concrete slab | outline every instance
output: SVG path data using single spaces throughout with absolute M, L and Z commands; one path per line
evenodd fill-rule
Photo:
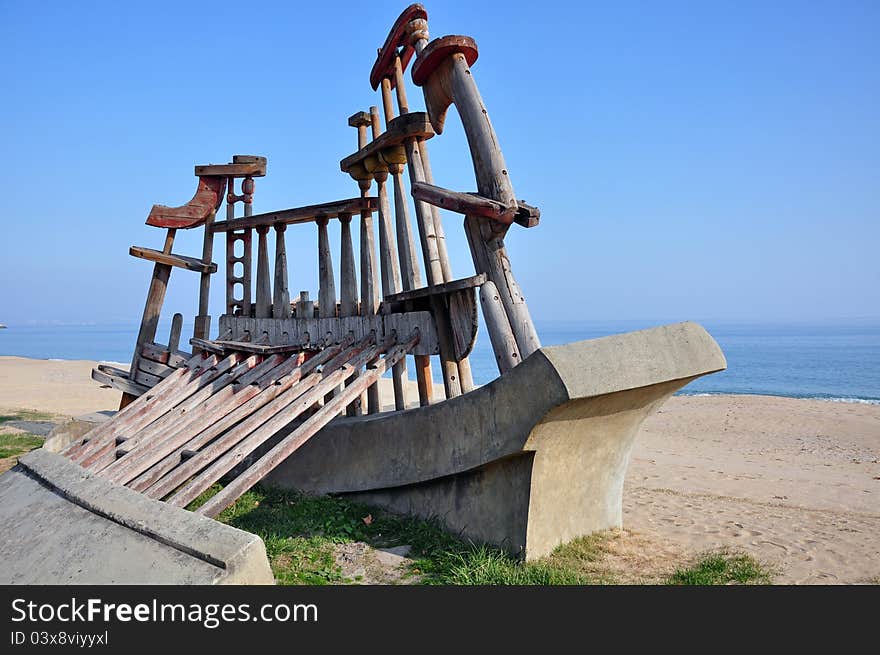
M 39 448 L 21 458 L 17 467 L 0 476 L 0 584 L 273 584 L 273 578 L 262 540 L 257 536 L 149 498 L 131 490 L 94 476 L 60 455 Z

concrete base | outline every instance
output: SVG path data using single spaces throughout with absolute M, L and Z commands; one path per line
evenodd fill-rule
M 621 525 L 623 483 L 632 445 L 641 422 L 671 395 L 696 377 L 724 369 L 727 363 L 715 340 L 698 324 L 682 323 L 626 334 L 540 349 L 509 373 L 468 394 L 426 408 L 334 421 L 270 474 L 267 483 L 319 493 L 348 494 L 351 498 L 419 516 L 439 516 L 451 529 L 473 539 L 499 545 L 533 559 L 547 554 L 560 544 L 584 534 Z
M 22 457 L 15 468 L 0 476 L 0 584 L 274 584 L 263 541 L 259 537 L 178 508 L 148 498 L 129 489 L 96 477 L 60 455 L 39 448 Z

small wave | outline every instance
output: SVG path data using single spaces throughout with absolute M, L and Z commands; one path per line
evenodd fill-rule
M 819 400 L 829 402 L 872 405 L 880 405 L 880 399 L 855 397 L 841 397 L 818 395 L 797 395 L 766 393 L 752 393 L 716 391 L 714 392 L 701 392 L 679 391 L 674 395 L 679 395 L 693 397 L 708 397 L 730 395 L 762 395 L 766 396 L 790 398 L 804 400 Z
M 857 398 L 849 397 L 822 397 L 814 399 L 834 402 L 856 404 L 876 405 L 880 405 L 880 400 L 876 399 Z

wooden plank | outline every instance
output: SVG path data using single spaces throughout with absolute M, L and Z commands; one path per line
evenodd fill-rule
M 316 374 L 303 380 L 301 386 L 307 379 L 312 386 L 306 393 L 300 393 L 299 384 L 293 387 L 266 406 L 261 412 L 269 417 L 239 425 L 181 467 L 183 474 L 192 475 L 199 465 L 211 464 L 166 501 L 170 504 L 181 507 L 185 506 L 257 448 L 279 430 L 315 405 L 328 391 L 337 387 L 351 372 L 375 356 L 379 346 L 374 345 L 352 358 L 347 351 L 340 355 L 344 363 L 334 370 L 329 362 L 327 368 L 333 371 L 328 374 Z M 329 420 L 338 415 L 346 403 L 331 401 L 332 409 Z M 350 393 L 339 397 L 348 399 Z M 315 383 L 319 375 L 320 382 Z
M 226 486 L 196 511 L 204 516 L 214 517 L 238 498 L 293 453 L 337 415 L 344 406 L 382 376 L 385 370 L 405 356 L 409 348 L 417 341 L 417 337 L 391 350 L 374 368 L 367 371 L 329 403 L 319 410 Z M 230 463 L 236 463 L 244 457 L 245 447 L 238 449 Z M 250 444 L 246 444 L 249 453 L 254 451 Z
M 231 357 L 221 362 L 221 366 L 211 369 L 188 385 L 185 389 L 176 396 L 161 402 L 160 411 L 153 415 L 153 419 L 137 429 L 118 428 L 113 432 L 116 441 L 124 440 L 128 451 L 142 445 L 146 445 L 145 451 L 154 451 L 165 439 L 190 425 L 194 421 L 210 406 L 208 401 L 212 396 L 223 397 L 232 393 L 231 385 L 237 377 L 257 366 L 258 359 L 255 355 L 241 361 L 236 357 Z M 104 466 L 93 466 L 92 470 L 101 471 L 103 475 L 111 479 L 117 479 L 115 471 L 129 466 L 118 461 L 110 461 Z M 137 461 L 141 456 L 128 457 L 127 461 Z
M 353 167 L 364 162 L 369 157 L 379 157 L 383 151 L 396 147 L 413 138 L 428 139 L 434 136 L 434 130 L 426 112 L 411 112 L 388 121 L 385 132 L 363 148 L 341 160 L 340 167 L 343 172 L 347 172 Z
M 183 450 L 198 450 L 232 427 L 238 425 L 237 429 L 246 430 L 250 424 L 256 427 L 274 414 L 276 410 L 262 408 L 320 366 L 338 356 L 340 352 L 352 344 L 348 340 L 342 344 L 330 347 L 304 363 L 291 356 L 269 374 L 251 382 L 260 389 L 258 394 L 218 420 L 212 420 L 209 425 L 183 445 L 133 480 L 128 486 L 153 497 L 163 497 L 200 469 L 171 470 L 180 463 Z M 221 443 L 211 446 L 222 453 L 226 449 Z M 290 363 L 298 362 L 296 366 L 291 368 Z M 223 439 L 230 439 L 227 434 Z
M 346 213 L 353 214 L 365 209 L 375 210 L 377 206 L 377 199 L 373 197 L 358 197 L 325 203 L 254 215 L 244 218 L 215 222 L 210 229 L 215 232 L 225 232 L 247 228 L 254 228 L 261 225 L 272 226 L 279 224 L 296 224 L 313 222 L 320 218 L 332 219 L 338 217 L 340 213 Z
M 129 251 L 132 256 L 167 265 L 197 272 L 210 274 L 217 271 L 217 265 L 214 263 L 207 264 L 200 260 L 190 257 L 174 254 L 166 253 L 145 247 L 135 246 L 131 246 Z
M 509 207 L 500 202 L 471 193 L 456 192 L 424 182 L 413 182 L 411 190 L 413 197 L 440 208 L 462 214 L 472 214 L 499 221 L 508 224 L 512 222 L 518 207 Z
M 92 379 L 101 384 L 112 387 L 118 390 L 135 396 L 139 396 L 147 392 L 149 388 L 134 382 L 129 379 L 126 372 L 126 375 L 113 374 L 101 369 L 100 367 L 92 369 L 91 375 Z
M 166 425 L 158 429 L 154 427 L 148 436 L 136 435 L 125 443 L 126 454 L 104 469 L 101 474 L 112 482 L 126 484 L 144 472 L 179 447 L 189 442 L 194 435 L 201 432 L 206 422 L 218 421 L 262 391 L 258 385 L 244 384 L 237 387 L 233 384 L 237 378 L 252 373 L 251 378 L 269 373 L 281 363 L 282 358 L 270 358 L 255 366 L 246 366 L 253 363 L 251 358 L 235 367 L 235 371 L 224 377 L 221 387 L 205 398 L 191 398 L 189 402 L 176 408 L 162 419 Z
M 118 412 L 111 421 L 98 425 L 87 434 L 88 442 L 79 448 L 71 448 L 63 453 L 80 465 L 86 467 L 96 461 L 115 441 L 116 436 L 134 432 L 161 416 L 167 410 L 161 405 L 169 398 L 178 397 L 181 392 L 193 379 L 199 377 L 217 362 L 217 357 L 212 355 L 202 361 L 201 355 L 193 357 L 190 361 L 193 365 L 179 368 L 160 383 Z
M 169 363 L 170 352 L 166 347 L 153 343 L 146 343 L 141 346 L 140 353 L 141 357 L 160 363 L 167 364 Z
M 438 295 L 444 295 L 480 286 L 486 282 L 488 278 L 484 273 L 435 285 L 389 295 L 385 300 L 392 303 L 401 302 Z
M 146 359 L 139 359 L 139 365 L 140 371 L 154 375 L 164 379 L 166 377 L 176 370 L 175 368 Z
M 194 170 L 196 176 L 242 177 L 261 177 L 266 175 L 267 161 L 265 157 L 260 157 L 259 160 L 243 163 L 221 164 L 195 165 Z
M 138 363 L 138 370 L 135 371 L 133 378 L 138 383 L 152 388 L 163 380 L 160 376 L 151 374 L 144 371 L 140 366 L 140 360 Z
M 112 425 L 110 421 L 100 424 L 87 433 L 85 441 L 93 442 L 104 437 L 119 424 L 134 420 L 153 409 L 152 399 L 174 392 L 179 385 L 185 383 L 191 373 L 197 373 L 199 369 L 199 364 L 203 361 L 201 355 L 192 357 L 185 367 L 178 369 L 163 382 L 160 388 L 147 389 L 145 393 L 120 410 L 113 418 Z M 97 448 L 96 444 L 84 445 L 80 442 L 76 442 L 64 450 L 63 454 L 76 461 L 89 450 Z M 128 372 L 108 365 L 99 365 L 98 370 L 107 374 L 128 379 Z

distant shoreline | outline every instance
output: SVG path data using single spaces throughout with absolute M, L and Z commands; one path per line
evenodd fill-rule
M 777 398 L 845 404 L 880 406 L 880 398 L 873 398 L 838 396 L 829 394 L 825 396 L 819 395 L 789 395 L 781 393 L 746 393 L 734 391 L 691 391 L 686 388 L 676 393 L 675 396 L 698 397 L 722 397 L 726 396 L 745 397 Z M 88 371 L 100 362 L 127 369 L 130 363 L 108 360 L 69 359 L 57 358 L 37 358 L 12 355 L 0 355 L 0 363 L 4 360 L 20 360 L 24 362 L 55 362 L 87 365 Z M 442 380 L 435 380 L 435 387 L 442 390 Z M 87 373 L 86 381 L 92 384 L 98 384 L 91 381 L 90 377 Z M 2 406 L 2 396 L 0 396 L 0 406 Z

